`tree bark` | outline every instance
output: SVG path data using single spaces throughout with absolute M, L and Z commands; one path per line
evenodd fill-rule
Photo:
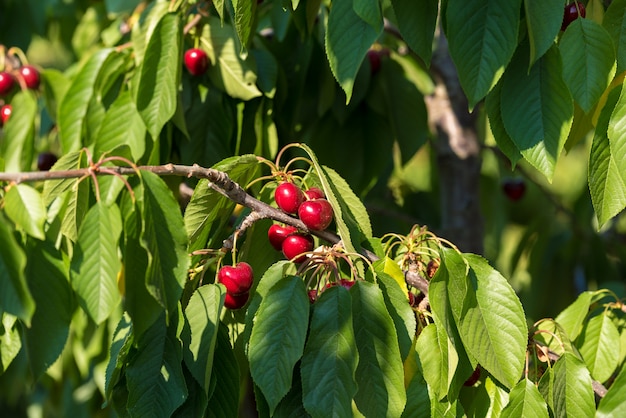
M 447 40 L 440 29 L 437 34 L 437 47 L 434 52 L 431 63 L 431 71 L 435 79 L 436 85 L 434 94 L 425 98 L 431 127 L 436 134 L 434 148 L 437 154 L 437 164 L 439 173 L 442 223 L 439 234 L 454 243 L 461 251 L 483 254 L 484 225 L 480 205 L 480 178 L 481 158 L 476 126 L 476 112 L 469 112 L 467 99 L 461 87 L 456 68 L 449 54 Z

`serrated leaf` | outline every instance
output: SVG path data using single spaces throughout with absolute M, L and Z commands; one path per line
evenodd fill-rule
M 624 165 L 622 155 L 614 154 L 614 151 L 621 150 L 624 146 L 621 142 L 625 142 L 626 137 L 617 135 L 618 142 L 612 142 L 608 136 L 611 114 L 620 102 L 623 107 L 626 93 L 620 94 L 620 90 L 616 88 L 609 95 L 606 103 L 600 114 L 597 122 L 589 158 L 588 180 L 593 206 L 597 216 L 600 227 L 626 207 L 626 173 L 620 171 L 620 167 Z M 623 87 L 622 92 L 626 91 Z
M 44 182 L 43 195 L 45 206 L 49 206 L 54 200 L 64 192 L 70 189 L 78 180 L 74 178 L 69 179 L 51 180 Z M 53 166 L 50 171 L 56 171 L 69 170 L 81 168 L 81 163 L 84 156 L 84 151 L 79 151 L 71 152 L 61 156 Z
M 563 20 L 563 0 L 524 0 L 524 7 L 527 27 L 530 45 L 530 60 L 529 62 L 531 66 L 539 58 L 553 45 L 561 27 Z
M 149 262 L 145 274 L 146 286 L 149 292 L 165 310 L 168 315 L 176 311 L 176 307 L 187 278 L 187 272 L 190 261 L 186 250 L 187 238 L 182 217 L 178 203 L 166 183 L 158 176 L 148 171 L 141 171 L 143 183 L 143 200 L 142 217 L 143 229 L 141 237 L 143 247 L 147 250 Z
M 15 223 L 17 227 L 21 228 L 28 234 L 33 237 L 41 240 L 45 240 L 44 225 L 47 218 L 47 213 L 40 193 L 32 187 L 24 184 L 17 184 L 9 189 L 4 198 L 5 210 L 8 217 Z
M 252 31 L 254 23 L 254 16 L 257 4 L 255 0 L 231 0 L 234 11 L 233 16 L 234 24 L 241 46 L 241 51 L 242 53 L 246 51 L 246 47 L 249 41 Z
M 48 242 L 33 242 L 28 249 L 28 255 L 25 273 L 30 290 L 37 305 L 32 318 L 31 327 L 23 329 L 29 365 L 35 379 L 39 378 L 56 360 L 61 354 L 68 338 L 71 320 L 75 305 L 71 288 L 69 282 L 69 271 L 62 258 L 61 252 Z
M 416 321 L 415 314 L 408 302 L 408 291 L 406 287 L 406 283 L 399 267 L 395 262 L 386 257 L 385 259 L 375 262 L 374 266 L 378 283 L 381 288 L 387 309 L 395 325 L 401 356 L 404 361 L 409 354 L 416 332 Z M 390 270 L 394 274 L 388 274 Z M 389 266 L 394 264 L 395 268 Z
M 8 227 L 8 222 L 0 216 L 0 248 L 3 248 L 0 252 L 0 310 L 17 317 L 29 326 L 35 309 L 35 303 L 27 285 L 24 273 L 24 269 L 26 265 L 26 256 Z
M 207 240 L 227 224 L 230 215 L 236 204 L 210 187 L 208 180 L 202 179 L 197 184 L 191 199 L 185 211 L 184 218 L 185 228 L 189 237 L 189 252 L 198 249 L 207 247 Z M 258 175 L 259 163 L 254 155 L 244 155 L 226 158 L 211 168 L 227 173 L 230 179 L 237 183 L 245 185 Z
M 138 161 L 144 154 L 146 146 L 146 129 L 143 121 L 136 108 L 129 91 L 123 91 L 116 99 L 106 112 L 99 131 L 96 137 L 94 155 L 97 159 L 103 152 L 109 152 L 122 145 L 126 145 L 130 147 L 131 153 L 134 161 Z
M 81 68 L 73 80 L 69 88 L 63 98 L 59 106 L 59 115 L 58 119 L 59 131 L 63 154 L 77 150 L 82 147 L 82 138 L 84 126 L 90 102 L 95 91 L 96 81 L 102 66 L 109 56 L 114 50 L 110 48 L 106 48 L 96 51 Z
M 619 373 L 614 380 L 603 398 L 599 402 L 595 417 L 600 418 L 610 418 L 618 416 L 622 416 L 626 414 L 626 392 L 624 389 L 626 386 L 626 367 L 622 367 Z
M 351 287 L 353 325 L 357 347 L 359 354 L 359 361 L 356 372 L 356 377 L 358 384 L 358 389 L 354 399 L 360 412 L 367 416 L 400 416 L 405 407 L 406 397 L 403 366 L 398 344 L 397 334 L 392 320 L 387 311 L 382 293 L 378 287 L 372 283 L 360 280 Z
M 19 331 L 20 327 L 16 317 L 7 313 L 3 313 L 0 317 L 1 321 L 0 328 L 0 373 L 4 373 L 22 349 L 22 339 Z
M 554 365 L 553 371 L 554 375 L 553 400 L 555 416 L 565 416 L 588 417 L 594 416 L 595 412 L 595 403 L 591 377 L 582 360 L 580 360 L 575 354 L 565 353 Z
M 460 83 L 468 99 L 471 109 L 495 86 L 514 53 L 517 43 L 521 0 L 504 1 L 496 0 L 477 0 L 469 2 L 461 0 L 449 0 L 446 13 L 447 23 L 446 33 L 448 37 L 450 54 L 458 69 Z M 521 70 L 525 71 L 528 65 Z
M 501 107 L 501 98 L 502 84 L 500 81 L 486 97 L 485 104 L 490 128 L 494 138 L 499 148 L 506 156 L 510 160 L 512 167 L 515 167 L 517 163 L 522 157 L 521 153 L 511 138 L 506 131 L 502 118 Z
M 577 338 L 581 331 L 585 320 L 588 314 L 592 300 L 593 292 L 586 291 L 577 296 L 575 301 L 557 315 L 555 320 L 563 329 L 567 334 L 568 338 L 573 341 Z
M 545 418 L 549 417 L 547 406 L 535 384 L 526 378 L 518 383 L 511 391 L 509 397 L 509 402 L 506 407 L 502 410 L 500 417 L 504 418 L 529 417 Z
M 575 19 L 567 28 L 560 40 L 559 49 L 563 64 L 563 77 L 574 99 L 587 114 L 593 107 L 602 95 L 611 80 L 615 61 L 615 53 L 611 37 L 603 27 L 589 19 Z
M 182 361 L 182 355 L 179 341 L 167 334 L 164 315 L 145 332 L 138 342 L 137 353 L 128 364 L 126 371 L 127 386 L 129 391 L 127 407 L 130 416 L 145 417 L 170 417 L 175 410 L 183 403 L 187 396 L 187 391 L 181 365 Z
M 220 325 L 216 345 L 214 361 L 214 368 L 212 373 L 216 378 L 216 385 L 207 407 L 207 418 L 230 418 L 238 415 L 239 403 L 240 377 L 240 372 L 238 362 L 230 342 L 228 333 L 228 329 L 222 322 Z
M 296 363 L 302 356 L 307 333 L 310 303 L 307 296 L 307 292 L 302 278 L 295 276 L 287 276 L 274 285 L 263 299 L 256 313 L 249 341 L 248 356 L 250 367 L 250 371 L 255 383 L 261 390 L 268 403 L 271 415 L 281 400 L 289 391 L 292 385 L 293 370 Z
M 528 332 L 525 317 L 521 303 L 508 282 L 500 273 L 491 267 L 485 259 L 473 254 L 463 254 L 464 259 L 468 262 L 470 269 L 466 277 L 450 277 L 448 292 L 453 316 L 465 347 L 483 368 L 487 370 L 506 387 L 511 388 L 518 382 L 524 367 Z
M 614 343 L 619 340 L 619 331 L 609 316 L 604 314 L 593 317 L 586 323 L 582 333 L 579 337 L 578 346 L 581 354 L 593 378 L 601 382 L 605 382 L 612 376 L 618 365 L 620 353 L 620 346 Z
M 626 154 L 626 84 L 623 84 L 619 99 L 612 111 L 609 121 L 607 132 L 611 154 L 615 156 L 615 162 L 617 170 L 620 174 L 622 179 L 626 182 L 626 159 L 620 157 Z
M 418 355 L 423 376 L 428 384 L 434 398 L 440 400 L 444 398 L 448 392 L 459 361 L 458 356 L 454 348 L 449 342 L 446 332 L 439 326 L 435 322 L 426 326 L 421 332 L 416 342 L 415 348 Z
M 427 0 L 422 2 L 419 7 L 415 7 L 414 2 L 409 0 L 390 0 L 397 20 L 399 30 L 403 39 L 412 50 L 429 66 L 432 54 L 433 46 L 433 41 L 437 19 L 438 11 L 438 0 Z
M 97 325 L 107 319 L 113 310 L 120 302 L 120 296 L 117 285 L 117 275 L 121 268 L 121 262 L 118 255 L 118 242 L 121 231 L 121 215 L 118 206 L 108 207 L 101 203 L 96 203 L 87 213 L 79 231 L 77 244 L 75 248 L 71 263 L 72 286 L 76 292 L 81 306 Z
M 90 193 L 90 185 L 89 181 L 84 179 L 81 181 L 77 178 L 73 183 L 73 187 L 66 197 L 66 205 L 62 220 L 61 231 L 67 238 L 74 242 L 78 239 L 78 233 L 88 209 Z
M 550 48 L 528 71 L 528 48 L 522 47 L 515 54 L 502 79 L 501 110 L 505 129 L 525 159 L 551 181 L 557 160 L 561 153 L 573 120 L 573 103 L 566 85 L 561 76 L 561 61 L 555 47 Z
M 616 48 L 617 62 L 617 74 L 622 73 L 626 68 L 626 0 L 614 0 L 609 5 L 605 13 L 602 21 L 603 27 L 607 30 L 611 37 Z
M 309 333 L 310 337 L 307 341 L 302 359 L 301 369 L 303 396 L 303 402 L 306 410 L 313 418 L 344 417 L 352 416 L 352 399 L 357 390 L 357 385 L 355 381 L 355 374 L 359 357 L 356 347 L 355 335 L 353 329 L 351 307 L 351 297 L 347 290 L 341 286 L 334 286 L 324 291 L 314 304 Z
M 138 87 L 136 100 L 137 110 L 143 119 L 146 127 L 153 139 L 157 138 L 166 122 L 174 115 L 176 109 L 178 85 L 180 77 L 181 57 L 181 35 L 179 15 L 170 13 L 163 16 L 155 28 L 150 38 L 141 68 L 141 74 Z
M 352 0 L 336 0 L 330 11 L 325 39 L 326 54 L 333 74 L 346 94 L 346 104 L 350 101 L 356 76 L 367 51 L 383 29 L 381 20 L 380 27 L 374 28 L 355 14 Z
M 111 344 L 109 361 L 107 365 L 105 376 L 105 395 L 107 399 L 111 397 L 112 391 L 122 375 L 122 370 L 126 363 L 127 357 L 133 341 L 133 336 L 131 320 L 127 315 L 123 315 L 113 332 Z
M 379 28 L 383 25 L 383 16 L 381 6 L 378 0 L 355 0 L 353 3 L 353 8 L 355 13 L 365 22 L 371 26 L 375 30 Z
M 219 324 L 220 320 L 220 313 L 223 301 L 224 292 L 220 286 L 213 284 L 209 284 L 200 287 L 193 293 L 185 310 L 186 323 L 183 333 L 184 350 L 183 354 L 184 360 L 190 372 L 208 396 Z
M 11 101 L 12 111 L 11 116 L 3 127 L 3 139 L 0 145 L 1 155 L 4 159 L 4 167 L 3 171 L 10 172 L 30 171 L 32 166 L 33 156 L 33 146 L 35 139 L 35 121 L 37 114 L 37 99 L 34 93 L 29 90 L 23 90 L 14 95 Z
M 304 408 L 302 401 L 302 385 L 301 383 L 300 368 L 295 366 L 294 371 L 294 375 L 292 381 L 293 383 L 291 388 L 287 395 L 281 400 L 275 411 L 273 416 L 277 418 L 311 418 Z

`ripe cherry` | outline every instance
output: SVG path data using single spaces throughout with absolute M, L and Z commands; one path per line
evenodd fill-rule
M 275 191 L 274 196 L 276 203 L 280 209 L 287 213 L 294 214 L 298 212 L 298 209 L 305 199 L 305 195 L 301 189 L 293 183 L 288 182 L 284 182 L 279 184 Z
M 320 189 L 316 187 L 312 187 L 305 191 L 305 195 L 308 200 L 320 199 L 324 199 L 325 197 L 324 192 Z
M 579 16 L 584 18 L 586 15 L 585 5 L 580 2 L 573 2 L 564 6 L 564 15 L 561 30 L 565 31 L 569 24 L 578 18 Z
M 13 87 L 14 83 L 14 79 L 12 75 L 7 72 L 3 71 L 1 72 L 0 73 L 0 96 L 4 96 L 8 95 L 11 91 Z
M 312 289 L 308 291 L 308 294 L 309 300 L 311 304 L 315 302 L 318 296 L 318 292 L 316 289 Z
M 283 226 L 276 224 L 270 226 L 268 233 L 268 238 L 272 246 L 278 251 L 282 251 L 282 245 L 285 239 L 290 235 L 297 232 L 297 228 L 287 225 Z
M 3 105 L 0 109 L 0 126 L 4 125 L 9 119 L 12 113 L 12 106 L 9 104 L 5 104 L 7 105 Z
M 514 179 L 509 179 L 503 182 L 502 187 L 505 194 L 509 199 L 513 201 L 517 201 L 521 199 L 524 195 L 526 190 L 526 185 L 523 179 L 519 178 Z
M 235 266 L 223 266 L 218 273 L 218 281 L 226 287 L 228 294 L 237 295 L 247 293 L 253 284 L 253 272 L 251 267 L 248 263 L 240 262 Z
M 296 263 L 300 263 L 305 260 L 306 256 L 302 253 L 312 251 L 314 243 L 312 236 L 303 234 L 297 234 L 297 233 L 289 236 L 285 239 L 282 245 L 282 252 L 287 259 L 292 260 Z
M 333 219 L 333 211 L 329 202 L 324 199 L 316 199 L 303 202 L 298 209 L 298 216 L 310 230 L 323 230 L 329 226 Z
M 24 80 L 24 81 L 28 89 L 35 90 L 39 88 L 40 82 L 40 76 L 39 71 L 34 67 L 29 65 L 25 65 L 20 67 L 19 71 Z
M 202 50 L 198 48 L 193 48 L 187 50 L 184 55 L 184 63 L 186 67 L 191 74 L 195 76 L 200 76 L 204 74 L 207 70 L 209 65 L 209 60 L 207 54 Z
M 227 292 L 225 296 L 224 305 L 227 308 L 233 310 L 239 309 L 244 306 L 247 302 L 249 298 L 249 293 L 247 292 L 240 294 L 235 295 Z
M 43 152 L 38 155 L 37 166 L 38 170 L 43 171 L 49 171 L 56 162 L 57 160 L 57 156 L 50 152 Z

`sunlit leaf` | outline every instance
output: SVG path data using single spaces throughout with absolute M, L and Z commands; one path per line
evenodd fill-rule
M 527 378 L 522 380 L 511 390 L 509 402 L 502 412 L 501 417 L 509 418 L 530 416 L 539 418 L 544 417 L 549 417 L 547 406 L 535 384 Z
M 47 214 L 41 194 L 37 190 L 30 186 L 25 184 L 17 184 L 9 189 L 5 196 L 5 210 L 8 217 L 14 222 L 17 227 L 21 228 L 30 235 L 41 240 L 45 239 L 44 230 L 44 225 L 47 218 Z
M 555 416 L 568 416 L 589 417 L 594 416 L 595 410 L 595 404 L 591 378 L 587 369 L 583 361 L 573 354 L 566 353 L 554 364 L 554 386 L 553 390 L 554 410 Z
M 593 378 L 603 383 L 612 376 L 618 365 L 620 353 L 620 346 L 614 343 L 619 340 L 619 332 L 612 320 L 608 315 L 599 315 L 590 319 L 584 326 L 583 331 L 579 337 L 579 350 Z
M 35 131 L 35 120 L 37 113 L 37 98 L 30 90 L 19 91 L 12 99 L 11 102 L 12 109 L 11 116 L 3 127 L 3 138 L 0 142 L 0 150 L 5 166 L 3 171 L 10 172 L 31 171 L 34 151 Z

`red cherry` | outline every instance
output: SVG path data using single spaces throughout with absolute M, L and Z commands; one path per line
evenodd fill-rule
M 239 309 L 245 305 L 249 298 L 249 293 L 247 292 L 240 294 L 235 295 L 227 292 L 225 296 L 224 305 L 227 308 L 233 310 Z
M 14 83 L 14 79 L 12 75 L 10 73 L 2 71 L 1 73 L 0 71 L 0 96 L 4 96 L 10 93 L 13 87 Z
M 471 376 L 465 381 L 463 385 L 466 386 L 472 386 L 477 382 L 480 377 L 481 372 L 481 368 L 478 364 Z
M 352 280 L 346 279 L 340 279 L 339 281 L 326 283 L 326 287 L 327 289 L 334 286 L 340 286 L 345 288 L 349 290 L 349 289 L 357 282 Z
M 287 237 L 293 233 L 297 232 L 297 228 L 287 225 L 283 226 L 276 224 L 270 226 L 268 233 L 268 238 L 272 246 L 278 251 L 282 251 L 282 244 Z
M 324 199 L 325 197 L 324 192 L 320 189 L 316 187 L 312 187 L 305 191 L 305 195 L 308 200 L 320 199 Z
M 315 289 L 313 289 L 308 291 L 308 296 L 311 304 L 315 302 L 318 296 L 318 291 Z
M 578 18 L 579 16 L 584 18 L 586 15 L 585 5 L 580 2 L 573 2 L 564 6 L 564 15 L 561 30 L 565 31 L 569 24 Z
M 44 152 L 39 154 L 38 158 L 37 163 L 38 170 L 42 171 L 46 171 L 50 170 L 52 166 L 56 163 L 57 159 L 56 155 L 50 152 Z
M 524 195 L 526 190 L 526 186 L 524 180 L 519 178 L 517 179 L 511 179 L 507 180 L 502 184 L 502 188 L 505 194 L 509 199 L 513 201 L 517 201 L 521 199 Z
M 184 62 L 186 67 L 191 74 L 195 76 L 199 76 L 204 74 L 206 72 L 209 65 L 209 60 L 207 54 L 202 50 L 198 48 L 193 48 L 187 50 L 184 55 Z
M 228 293 L 235 295 L 247 293 L 253 284 L 253 272 L 251 266 L 247 263 L 243 262 L 239 262 L 235 267 L 231 266 L 223 266 L 218 273 L 218 281 L 226 287 Z
M 409 305 L 413 307 L 416 306 L 416 300 L 415 295 L 411 292 L 409 290 L 408 295 L 408 297 Z
M 283 182 L 275 189 L 274 197 L 277 204 L 280 209 L 287 213 L 293 214 L 297 213 L 299 207 L 305 199 L 305 195 L 301 189 L 293 183 L 287 182 Z
M 333 219 L 333 211 L 329 202 L 324 199 L 316 199 L 303 202 L 298 209 L 298 216 L 310 230 L 323 230 L 329 226 Z
M 312 250 L 314 243 L 313 236 L 301 234 L 292 234 L 283 241 L 282 248 L 282 252 L 287 259 L 292 260 L 296 263 L 300 263 L 305 260 L 306 256 L 303 254 Z
M 25 65 L 20 68 L 20 73 L 23 78 L 26 85 L 28 89 L 35 90 L 39 88 L 40 82 L 40 76 L 39 71 L 34 67 L 29 65 Z
M 12 106 L 9 104 L 5 104 L 7 105 L 3 105 L 0 109 L 0 126 L 4 125 L 9 119 L 12 113 Z

